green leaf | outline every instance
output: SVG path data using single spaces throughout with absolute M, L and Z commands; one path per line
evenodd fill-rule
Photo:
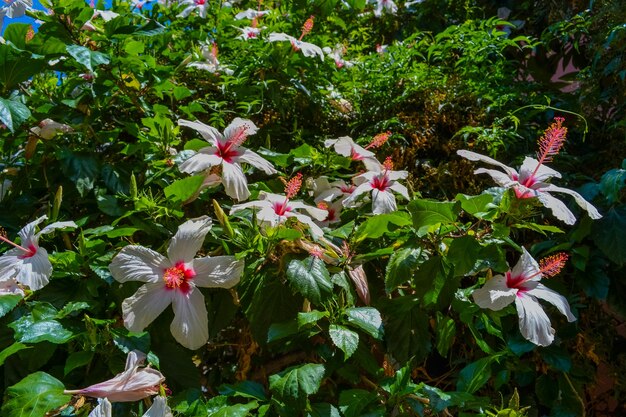
M 27 106 L 18 101 L 12 100 L 7 100 L 0 98 L 0 121 L 13 133 L 15 133 L 15 129 L 18 127 L 31 116 L 31 113 Z
M 297 323 L 299 328 L 301 328 L 311 324 L 315 323 L 323 318 L 330 316 L 327 311 L 322 311 L 314 310 L 309 312 L 298 312 Z
M 289 337 L 298 334 L 300 329 L 297 322 L 294 320 L 290 320 L 285 322 L 279 323 L 272 323 L 268 331 L 267 340 L 268 344 L 269 343 Z
M 600 189 L 609 204 L 613 204 L 620 200 L 621 191 L 624 187 L 626 182 L 626 169 L 612 169 L 603 175 L 600 181 Z
M 246 404 L 239 404 L 228 406 L 222 407 L 216 412 L 208 414 L 208 417 L 245 417 L 250 415 L 250 411 L 258 407 L 258 403 L 256 401 L 252 401 Z
M 259 383 L 253 381 L 245 380 L 233 385 L 224 385 L 219 388 L 219 394 L 227 396 L 235 396 L 239 397 L 256 399 L 262 401 L 266 401 L 267 399 L 263 385 Z
M 204 180 L 204 175 L 196 175 L 177 180 L 171 184 L 164 188 L 165 196 L 169 199 L 179 202 L 184 202 L 190 198 L 198 191 Z
M 0 352 L 0 366 L 2 366 L 8 357 L 22 350 L 29 349 L 33 346 L 29 346 L 22 343 L 17 342 L 12 344 L 11 345 Z
M 494 196 L 490 194 L 482 194 L 475 196 L 470 196 L 462 194 L 457 194 L 455 199 L 461 203 L 461 208 L 467 213 L 481 219 L 486 218 L 491 218 L 489 211 L 491 208 L 495 209 L 498 207 L 492 204 Z M 494 214 L 495 210 L 493 210 Z
M 65 404 L 71 399 L 71 395 L 64 395 L 63 392 L 65 388 L 62 382 L 43 372 L 35 372 L 20 381 L 6 390 L 6 401 L 1 409 L 2 416 L 7 417 L 43 417 L 49 412 Z
M 60 310 L 56 316 L 57 319 L 60 319 L 72 314 L 73 313 L 85 310 L 91 307 L 89 303 L 85 302 L 69 302 Z
M 497 356 L 491 356 L 489 357 L 485 357 L 471 363 L 462 369 L 459 374 L 459 378 L 457 381 L 457 390 L 471 393 L 475 392 L 488 382 L 491 376 L 491 365 L 497 358 Z
M 71 371 L 75 369 L 86 365 L 90 363 L 93 358 L 94 354 L 92 351 L 81 351 L 70 354 L 67 359 L 64 368 L 64 375 L 67 376 Z
M 192 150 L 197 152 L 198 151 L 203 148 L 210 146 L 208 142 L 204 140 L 200 139 L 195 139 L 195 138 L 186 142 L 184 146 L 184 150 Z
M 572 365 L 572 360 L 569 354 L 566 349 L 552 345 L 541 350 L 541 356 L 544 361 L 557 370 L 565 373 L 570 372 Z
M 339 408 L 344 417 L 361 417 L 364 411 L 368 405 L 377 399 L 377 395 L 372 392 L 360 389 L 343 390 L 339 395 Z
M 369 218 L 359 226 L 355 233 L 354 240 L 357 242 L 367 239 L 377 239 L 388 233 L 392 232 L 401 227 L 407 226 L 411 225 L 411 221 L 407 213 L 401 212 L 393 212 L 395 213 L 381 214 Z M 391 225 L 395 226 L 397 227 L 391 227 Z
M 439 224 L 446 224 L 455 222 L 460 211 L 460 203 L 456 202 L 442 202 L 427 200 L 416 199 L 409 203 L 408 208 L 412 215 L 414 228 L 418 229 L 424 226 L 431 226 Z
M 46 65 L 40 56 L 32 54 L 29 52 L 18 49 L 11 44 L 0 44 L 0 86 L 3 86 L 4 91 L 9 91 L 22 82 L 27 80 L 37 73 Z
M 626 241 L 623 237 L 622 233 L 626 228 L 626 206 L 617 206 L 609 209 L 601 219 L 595 221 L 592 227 L 592 232 L 591 237 L 596 244 L 609 259 L 620 266 L 626 264 Z
M 22 298 L 22 295 L 4 295 L 0 297 L 0 317 L 3 317 L 15 308 Z
M 406 247 L 394 252 L 387 265 L 385 279 L 385 287 L 388 294 L 394 290 L 398 286 L 412 279 L 413 273 L 417 266 L 426 260 L 426 256 L 421 248 L 413 247 Z
M 79 193 L 83 197 L 93 189 L 96 180 L 99 175 L 100 170 L 98 161 L 92 154 L 80 153 L 75 153 L 67 149 L 59 151 L 58 158 L 62 163 L 63 173 L 74 182 Z
M 311 256 L 303 260 L 294 259 L 289 262 L 286 273 L 287 278 L 298 291 L 312 302 L 318 305 L 321 301 L 323 296 L 331 293 L 333 286 L 329 273 L 323 261 L 316 257 Z
M 20 49 L 25 49 L 26 45 L 26 36 L 29 30 L 32 26 L 26 23 L 19 23 L 15 22 L 7 26 L 3 34 L 5 41 L 11 42 L 14 46 Z
M 75 335 L 64 327 L 61 323 L 55 320 L 47 319 L 39 321 L 35 321 L 32 315 L 28 315 L 21 318 L 8 325 L 15 331 L 15 339 L 20 342 L 25 343 L 38 343 L 43 341 L 47 341 L 56 344 L 63 344 L 70 340 Z
M 436 316 L 437 320 L 435 328 L 436 349 L 442 357 L 446 357 L 451 346 L 456 332 L 456 326 L 455 322 L 452 318 L 444 316 L 440 311 L 436 311 Z
M 389 350 L 397 361 L 404 363 L 413 357 L 418 361 L 422 361 L 427 356 L 431 349 L 431 338 L 429 330 L 429 316 L 420 307 L 419 299 L 414 296 L 404 296 L 387 300 L 381 307 L 386 318 L 385 325 L 385 340 Z
M 376 339 L 382 340 L 383 334 L 382 319 L 379 311 L 372 307 L 353 307 L 346 310 L 347 319 L 349 324 L 362 330 Z
M 454 238 L 450 244 L 446 260 L 454 266 L 454 276 L 463 276 L 472 270 L 479 257 L 479 253 L 482 247 L 474 237 L 470 236 L 463 236 L 458 238 Z
M 329 325 L 329 332 L 331 339 L 336 346 L 343 351 L 345 355 L 345 359 L 348 359 L 356 350 L 358 346 L 359 341 L 359 337 L 358 333 L 339 325 Z
M 271 391 L 281 400 L 289 404 L 304 404 L 308 396 L 316 393 L 319 389 L 324 376 L 325 369 L 323 364 L 307 364 L 290 368 L 278 374 L 269 376 L 269 386 Z
M 417 296 L 423 296 L 424 305 L 428 305 L 437 303 L 444 287 L 449 279 L 450 269 L 441 256 L 435 256 L 422 263 L 414 275 L 416 292 Z M 444 294 L 449 298 L 453 291 L 449 294 Z
M 77 45 L 68 45 L 66 48 L 67 52 L 79 63 L 85 67 L 90 71 L 93 71 L 96 66 L 105 64 L 109 64 L 110 60 L 109 56 L 100 52 L 92 51 L 88 48 L 83 46 Z
M 307 415 L 307 417 L 341 417 L 341 415 L 336 407 L 331 404 L 325 403 L 317 403 L 311 405 L 311 411 Z

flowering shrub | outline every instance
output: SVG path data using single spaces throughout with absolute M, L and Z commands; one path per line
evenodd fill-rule
M 585 355 L 586 309 L 609 288 L 598 279 L 605 269 L 588 254 L 603 252 L 617 266 L 624 258 L 596 228 L 617 223 L 624 169 L 612 170 L 580 192 L 551 183 L 575 186 L 576 164 L 561 164 L 561 173 L 549 166 L 576 153 L 575 118 L 564 108 L 541 136 L 531 122 L 553 118 L 545 112 L 516 129 L 521 120 L 504 109 L 514 105 L 514 91 L 497 93 L 519 81 L 511 55 L 535 44 L 498 18 L 449 23 L 437 34 L 418 31 L 431 6 L 424 2 L 312 2 L 308 11 L 299 3 L 241 3 L 197 0 L 115 3 L 111 11 L 77 0 L 54 0 L 41 12 L 22 0 L 2 6 L 3 16 L 26 15 L 41 20 L 36 32 L 26 23 L 8 23 L 0 47 L 1 64 L 0 235 L 0 363 L 3 393 L 1 416 L 341 416 L 582 414 Z M 439 145 L 425 140 L 432 129 L 447 132 Z M 535 137 L 540 137 L 537 158 L 526 156 Z M 519 171 L 498 161 L 524 159 Z M 487 173 L 498 186 L 483 181 L 479 174 Z M 503 171 L 481 167 L 477 162 L 496 166 Z

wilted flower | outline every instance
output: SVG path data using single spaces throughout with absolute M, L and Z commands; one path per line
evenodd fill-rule
M 519 172 L 489 157 L 473 152 L 465 150 L 458 150 L 457 154 L 471 161 L 480 161 L 497 166 L 502 169 L 504 173 L 496 170 L 480 168 L 474 171 L 475 174 L 485 173 L 491 176 L 499 186 L 513 189 L 517 197 L 521 199 L 536 197 L 544 206 L 550 209 L 555 217 L 570 225 L 575 223 L 576 218 L 562 201 L 552 196 L 551 192 L 570 194 L 579 206 L 588 212 L 589 216 L 593 219 L 598 219 L 602 217 L 595 207 L 589 203 L 578 193 L 572 190 L 546 183 L 552 177 L 560 178 L 562 174 L 542 164 L 550 161 L 556 155 L 563 145 L 567 129 L 561 126 L 563 118 L 557 118 L 555 123 L 550 126 L 540 140 L 540 151 L 538 155 L 539 160 L 529 157 L 525 158 Z
M 553 342 L 555 331 L 551 326 L 550 321 L 537 299 L 542 299 L 554 305 L 565 316 L 569 322 L 576 320 L 572 314 L 567 300 L 561 295 L 539 283 L 542 277 L 556 275 L 564 265 L 567 257 L 564 253 L 549 258 L 539 265 L 523 247 L 522 255 L 515 267 L 504 275 L 496 275 L 481 288 L 473 291 L 472 296 L 477 304 L 482 308 L 486 308 L 497 311 L 514 302 L 519 316 L 519 325 L 521 333 L 526 339 L 537 345 L 548 346 Z
M 299 186 L 294 179 L 300 179 L 302 175 L 294 177 L 286 187 L 286 196 L 263 192 L 259 193 L 259 200 L 232 206 L 230 213 L 232 214 L 237 211 L 248 208 L 255 208 L 259 209 L 256 216 L 260 224 L 274 227 L 285 222 L 288 218 L 292 217 L 304 224 L 310 227 L 311 235 L 316 238 L 323 236 L 323 230 L 312 220 L 324 221 L 327 216 L 327 211 L 322 209 L 307 205 L 299 201 L 291 201 L 299 189 Z M 304 210 L 308 212 L 310 216 L 294 211 L 297 210 Z
M 160 385 L 164 382 L 165 378 L 159 371 L 148 367 L 140 367 L 144 362 L 147 356 L 142 352 L 135 350 L 128 353 L 124 372 L 117 375 L 112 379 L 78 390 L 66 390 L 65 394 L 75 394 L 98 398 L 107 398 L 113 402 L 127 402 L 138 401 L 147 397 L 158 394 Z
M 43 216 L 28 224 L 17 233 L 21 239 L 19 246 L 0 234 L 0 240 L 15 247 L 4 253 L 0 258 L 0 280 L 4 281 L 9 280 L 14 280 L 21 284 L 28 286 L 31 290 L 37 290 L 43 288 L 49 281 L 52 271 L 52 266 L 48 258 L 48 254 L 45 248 L 40 247 L 38 242 L 41 235 L 51 232 L 56 229 L 70 227 L 78 227 L 73 221 L 57 222 L 51 224 L 43 228 L 37 233 L 35 233 L 35 227 L 48 218 Z
M 378 168 L 377 170 L 369 171 L 356 177 L 354 182 L 358 185 L 351 195 L 343 201 L 344 206 L 348 207 L 353 204 L 360 195 L 371 191 L 372 195 L 372 209 L 373 214 L 378 214 L 389 213 L 397 210 L 397 206 L 395 197 L 392 191 L 396 192 L 409 201 L 408 191 L 405 186 L 397 182 L 397 180 L 407 178 L 409 172 L 405 171 L 393 171 L 388 158 L 383 166 Z
M 65 133 L 72 132 L 73 128 L 71 126 L 64 124 L 60 123 L 48 118 L 41 121 L 38 126 L 36 126 L 30 129 L 30 132 L 39 137 L 43 139 L 51 139 L 59 133 Z
M 201 18 L 206 18 L 211 3 L 207 0 L 182 0 L 178 3 L 184 8 L 182 12 L 177 15 L 177 17 L 185 17 L 189 16 L 192 12 L 197 10 L 198 14 Z
M 132 332 L 141 332 L 172 303 L 174 311 L 174 319 L 170 327 L 171 333 L 180 344 L 190 349 L 198 349 L 208 341 L 208 317 L 203 295 L 196 287 L 221 288 L 231 288 L 239 282 L 244 266 L 243 261 L 238 261 L 232 256 L 203 257 L 194 259 L 212 225 L 211 218 L 205 216 L 184 222 L 169 243 L 167 258 L 152 250 L 139 245 L 125 246 L 109 265 L 112 276 L 119 282 L 136 281 L 146 282 L 133 296 L 123 301 L 122 308 L 125 327 Z
M 239 201 L 246 200 L 250 195 L 247 185 L 247 179 L 241 167 L 241 162 L 248 163 L 269 175 L 277 173 L 273 165 L 254 152 L 241 146 L 249 135 L 255 134 L 258 129 L 252 121 L 246 119 L 236 118 L 226 127 L 223 134 L 216 129 L 201 122 L 194 122 L 180 119 L 178 125 L 189 127 L 197 131 L 212 145 L 201 149 L 194 155 L 180 165 L 180 171 L 187 173 L 194 173 L 203 171 L 214 166 L 222 166 L 221 179 L 227 195 Z

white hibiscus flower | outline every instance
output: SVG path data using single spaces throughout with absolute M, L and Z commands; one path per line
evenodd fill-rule
M 324 145 L 328 148 L 333 147 L 336 153 L 342 156 L 348 157 L 354 161 L 362 161 L 368 171 L 381 170 L 381 165 L 373 152 L 369 150 L 380 147 L 388 140 L 391 135 L 389 131 L 375 136 L 369 144 L 363 147 L 355 143 L 352 138 L 345 136 L 335 139 L 325 140 Z
M 208 317 L 203 295 L 196 287 L 219 288 L 231 288 L 239 282 L 244 266 L 243 261 L 238 261 L 232 256 L 203 257 L 194 259 L 212 225 L 211 218 L 205 216 L 187 221 L 181 225 L 169 244 L 167 258 L 152 250 L 139 245 L 125 246 L 109 265 L 112 276 L 119 282 L 136 281 L 147 282 L 134 295 L 123 302 L 122 308 L 126 329 L 135 332 L 141 332 L 172 303 L 174 311 L 174 319 L 170 327 L 173 336 L 180 344 L 190 349 L 198 349 L 208 341 Z
M 173 417 L 171 409 L 167 405 L 165 397 L 159 396 L 155 397 L 151 406 L 142 417 Z M 93 409 L 87 417 L 112 417 L 112 406 L 108 399 L 104 397 L 104 399 L 99 400 L 98 406 Z
M 550 345 L 554 339 L 555 331 L 551 326 L 550 320 L 537 300 L 542 299 L 554 305 L 571 322 L 576 320 L 571 311 L 567 300 L 561 295 L 539 283 L 542 277 L 556 275 L 564 265 L 568 255 L 562 254 L 547 258 L 540 266 L 523 247 L 522 256 L 513 269 L 508 271 L 505 275 L 496 275 L 481 288 L 473 291 L 472 296 L 474 300 L 480 307 L 497 311 L 514 302 L 518 313 L 521 334 L 528 340 L 537 345 L 546 346 Z

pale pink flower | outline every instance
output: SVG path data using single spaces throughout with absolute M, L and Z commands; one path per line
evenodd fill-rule
M 396 14 L 398 9 L 396 4 L 391 0 L 374 0 L 375 4 L 376 2 L 376 7 L 374 11 L 374 15 L 379 18 L 385 10 L 386 13 L 392 14 Z
M 362 161 L 368 171 L 380 170 L 381 165 L 374 153 L 368 150 L 368 149 L 377 147 L 373 141 L 365 147 L 365 148 L 357 144 L 349 136 L 345 136 L 337 139 L 331 139 L 324 142 L 325 148 L 333 147 L 337 154 L 350 158 L 354 161 Z
M 264 11 L 251 9 L 250 8 L 246 10 L 238 13 L 237 13 L 234 18 L 235 20 L 250 19 L 256 19 L 270 13 L 272 11 L 268 10 L 262 10 Z
M 73 128 L 68 125 L 60 123 L 48 118 L 41 121 L 38 126 L 36 126 L 30 129 L 30 132 L 41 138 L 46 139 L 51 139 L 59 133 L 65 133 L 72 132 Z
M 11 278 L 7 280 L 0 280 L 0 297 L 4 295 L 18 295 L 23 296 L 25 295 L 24 291 L 20 288 L 19 284 L 16 280 Z
M 526 249 L 522 248 L 522 255 L 515 267 L 504 275 L 497 275 L 487 281 L 483 287 L 472 292 L 472 296 L 479 307 L 497 311 L 514 302 L 518 313 L 521 334 L 528 340 L 537 345 L 548 346 L 553 342 L 555 331 L 551 326 L 550 320 L 537 300 L 542 299 L 554 305 L 571 322 L 576 319 L 571 312 L 568 302 L 563 296 L 539 283 L 542 277 L 556 275 L 564 264 L 567 257 L 563 255 L 557 255 L 541 266 L 533 259 Z
M 113 277 L 119 282 L 136 281 L 146 282 L 133 296 L 123 301 L 122 308 L 125 327 L 132 332 L 141 332 L 172 303 L 174 313 L 174 319 L 170 327 L 171 333 L 180 344 L 190 349 L 198 349 L 208 341 L 208 319 L 206 306 L 203 295 L 196 287 L 219 288 L 230 288 L 238 283 L 243 272 L 244 265 L 243 261 L 238 261 L 232 256 L 203 257 L 194 259 L 212 225 L 211 218 L 205 216 L 184 222 L 169 243 L 167 258 L 152 250 L 138 245 L 124 247 L 108 266 Z
M 284 33 L 271 33 L 268 40 L 269 42 L 284 41 L 289 41 L 295 51 L 301 51 L 305 57 L 312 57 L 319 56 L 322 61 L 324 60 L 324 53 L 320 47 L 311 43 L 305 42 Z
M 23 285 L 27 286 L 32 290 L 38 290 L 44 287 L 49 281 L 52 271 L 52 266 L 48 258 L 48 254 L 45 248 L 40 247 L 38 242 L 41 235 L 49 233 L 56 229 L 70 227 L 78 227 L 73 221 L 59 222 L 52 223 L 35 233 L 36 226 L 47 219 L 47 216 L 43 216 L 28 224 L 17 233 L 21 240 L 19 245 L 0 235 L 0 240 L 15 247 L 4 253 L 0 258 L 0 280 L 5 281 L 10 280 L 14 280 Z
M 242 35 L 237 36 L 237 39 L 246 40 L 253 39 L 257 39 L 260 35 L 262 28 L 256 27 L 245 27 L 243 28 L 236 28 L 243 33 L 240 34 Z
M 292 201 L 286 196 L 262 192 L 259 195 L 259 200 L 233 206 L 229 214 L 248 208 L 254 208 L 259 210 L 256 214 L 256 218 L 261 225 L 274 227 L 285 222 L 289 218 L 293 217 L 310 228 L 311 235 L 316 238 L 323 236 L 323 230 L 312 220 L 324 221 L 327 216 L 327 211 L 322 209 L 307 205 L 299 201 Z M 308 212 L 310 216 L 298 212 L 295 210 L 304 210 Z
M 313 192 L 314 200 L 316 204 L 323 201 L 328 202 L 332 202 L 339 198 L 342 200 L 351 195 L 356 188 L 355 184 L 349 184 L 342 180 L 341 179 L 330 182 L 327 177 L 322 176 L 316 179 L 310 184 L 310 188 Z
M 160 385 L 164 382 L 165 378 L 159 371 L 148 367 L 141 367 L 146 359 L 146 355 L 139 351 L 135 350 L 128 353 L 124 372 L 117 375 L 112 379 L 78 390 L 66 390 L 65 394 L 74 394 L 98 398 L 106 398 L 113 402 L 127 402 L 138 401 L 147 397 L 158 394 Z
M 269 175 L 277 173 L 272 164 L 254 152 L 241 146 L 248 136 L 256 133 L 258 129 L 252 121 L 239 118 L 235 118 L 222 134 L 217 129 L 200 122 L 194 122 L 180 119 L 178 125 L 189 127 L 199 132 L 211 145 L 201 149 L 194 155 L 180 165 L 180 171 L 187 173 L 194 173 L 202 171 L 214 166 L 221 166 L 222 170 L 221 176 L 227 196 L 239 201 L 246 200 L 250 195 L 247 185 L 247 180 L 241 166 L 242 162 L 247 163 L 263 171 Z
M 327 47 L 323 48 L 323 52 L 324 52 L 333 59 L 335 63 L 337 68 L 342 68 L 344 67 L 349 68 L 354 65 L 352 62 L 344 60 L 343 57 L 346 51 L 345 45 L 339 44 L 333 49 Z
M 408 190 L 405 186 L 397 182 L 397 180 L 407 178 L 409 172 L 405 171 L 394 171 L 385 165 L 377 170 L 369 171 L 356 177 L 354 182 L 359 184 L 349 197 L 343 200 L 344 207 L 351 207 L 360 195 L 371 192 L 372 204 L 372 213 L 377 214 L 390 213 L 397 210 L 396 199 L 392 191 L 398 193 L 407 200 L 409 200 Z

